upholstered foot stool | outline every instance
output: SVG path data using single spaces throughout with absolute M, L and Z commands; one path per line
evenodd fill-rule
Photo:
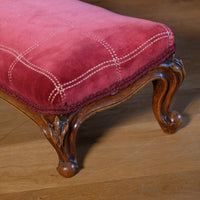
M 165 133 L 174 133 L 181 123 L 181 116 L 176 112 L 170 112 L 170 102 L 175 92 L 182 82 L 185 75 L 182 63 L 174 57 L 175 45 L 173 32 L 165 25 L 158 23 L 119 15 L 98 7 L 76 0 L 36 0 L 32 1 L 22 0 L 14 1 L 6 0 L 1 2 L 0 11 L 0 98 L 11 104 L 31 119 L 38 125 L 57 152 L 59 159 L 58 171 L 62 176 L 69 177 L 74 175 L 78 166 L 76 156 L 75 146 L 76 134 L 81 124 L 91 115 L 119 104 L 132 96 L 149 82 L 153 82 L 153 109 L 155 116 Z

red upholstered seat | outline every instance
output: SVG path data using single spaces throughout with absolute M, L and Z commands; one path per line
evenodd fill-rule
M 22 0 L 0 0 L 0 89 L 12 96 L 36 111 L 45 114 L 58 114 L 71 112 L 93 101 L 115 93 L 119 90 L 129 85 L 170 56 L 175 51 L 174 38 L 172 31 L 166 26 L 162 24 L 140 19 L 122 16 L 92 5 L 87 4 L 77 0 L 36 0 L 32 1 Z

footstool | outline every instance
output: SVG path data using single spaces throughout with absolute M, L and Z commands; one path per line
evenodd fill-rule
M 170 105 L 172 97 L 184 79 L 185 73 L 182 62 L 175 57 L 175 44 L 173 32 L 166 25 L 146 20 L 133 18 L 116 14 L 102 8 L 76 0 L 36 0 L 32 1 L 22 0 L 15 1 L 7 0 L 1 1 L 0 12 L 0 98 L 12 105 L 31 119 L 38 125 L 57 152 L 59 159 L 58 172 L 65 177 L 70 177 L 74 175 L 78 167 L 75 147 L 77 131 L 82 123 L 88 118 L 96 113 L 120 104 L 131 97 L 148 83 L 153 81 L 153 110 L 156 118 L 165 133 L 174 133 L 181 123 L 181 116 L 175 111 L 170 112 Z

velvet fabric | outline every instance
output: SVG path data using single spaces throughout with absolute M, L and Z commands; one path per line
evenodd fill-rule
M 107 10 L 76 0 L 35 0 L 31 1 L 23 0 L 0 0 L 0 89 L 12 96 L 36 111 L 43 114 L 60 114 L 72 112 L 96 100 L 112 94 L 134 82 L 154 67 L 162 62 L 175 51 L 174 36 L 171 30 L 166 26 L 162 24 L 141 19 L 133 18 L 116 14 Z

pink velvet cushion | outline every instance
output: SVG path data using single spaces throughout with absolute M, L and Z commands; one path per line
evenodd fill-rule
M 95 100 L 114 93 L 132 83 L 138 79 L 148 71 L 163 61 L 175 51 L 174 38 L 172 31 L 166 26 L 162 24 L 140 19 L 122 16 L 98 7 L 75 0 L 35 0 L 31 1 L 23 0 L 0 0 L 0 89 L 9 94 L 28 106 L 40 113 L 52 113 L 56 114 L 63 113 L 69 113 Z

